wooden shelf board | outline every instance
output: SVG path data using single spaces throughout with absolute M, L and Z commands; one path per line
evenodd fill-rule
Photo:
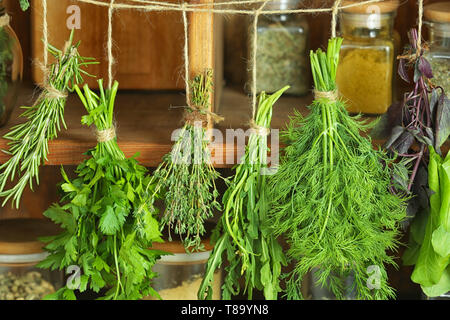
M 118 143 L 128 158 L 139 151 L 139 160 L 144 166 L 155 167 L 160 163 L 163 156 L 170 151 L 172 146 L 171 135 L 174 130 L 181 127 L 182 112 L 185 99 L 183 92 L 163 92 L 121 91 L 116 97 L 115 115 L 117 126 Z M 96 145 L 95 136 L 93 130 L 81 125 L 80 118 L 86 112 L 75 94 L 70 94 L 65 110 L 65 117 L 68 129 L 62 130 L 57 138 L 49 143 L 48 165 L 76 165 L 84 159 L 83 153 Z M 227 128 L 234 129 L 241 128 L 246 130 L 251 116 L 250 98 L 238 89 L 224 88 L 222 95 L 222 100 L 218 112 L 226 119 L 215 127 L 224 133 Z M 273 114 L 272 128 L 282 129 L 296 108 L 303 114 L 307 114 L 307 106 L 312 102 L 312 95 L 302 97 L 283 96 L 275 105 Z M 19 98 L 19 105 L 29 105 L 33 103 L 33 98 L 38 96 L 29 85 L 23 89 Z M 10 122 L 4 127 L 0 129 L 0 136 L 4 135 L 11 126 L 24 121 L 18 117 L 23 110 L 16 108 L 13 112 Z M 225 142 L 223 146 L 223 156 L 235 158 L 238 151 L 236 147 Z M 7 150 L 7 140 L 0 138 L 0 149 Z M 0 163 L 5 162 L 9 157 L 5 154 L 0 152 Z M 383 140 L 373 139 L 374 145 L 382 144 Z M 231 167 L 231 164 L 216 164 L 217 167 Z

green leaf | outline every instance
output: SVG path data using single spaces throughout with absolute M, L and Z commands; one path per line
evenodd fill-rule
M 68 213 L 61 208 L 58 204 L 54 204 L 44 212 L 44 216 L 50 219 L 54 222 L 61 225 L 62 227 L 67 229 L 70 233 L 75 233 L 76 227 L 76 222 L 73 217 L 73 216 Z
M 440 256 L 445 258 L 446 257 L 450 258 L 450 232 L 446 231 L 443 225 L 441 225 L 433 232 L 432 237 L 432 244 L 434 251 L 440 255 Z
M 114 235 L 120 228 L 120 223 L 112 207 L 108 206 L 103 214 L 102 214 L 99 225 L 102 232 L 107 235 Z
M 76 300 L 76 295 L 75 297 L 74 291 L 66 288 L 63 293 L 62 295 L 65 300 Z
M 104 287 L 106 283 L 105 282 L 101 276 L 100 272 L 96 271 L 91 275 L 91 288 L 94 292 L 98 292 Z
M 29 8 L 30 5 L 29 4 L 28 0 L 19 0 L 20 5 L 22 10 L 25 11 Z
M 442 275 L 439 281 L 439 282 L 432 286 L 427 287 L 425 286 L 421 286 L 422 289 L 425 294 L 429 297 L 437 297 L 442 295 L 448 292 L 450 292 L 450 266 L 449 266 Z

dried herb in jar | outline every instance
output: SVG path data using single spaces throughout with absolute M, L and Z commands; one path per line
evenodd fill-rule
M 261 17 L 258 25 L 257 34 L 256 79 L 257 92 L 266 91 L 264 92 L 273 93 L 286 85 L 290 86 L 286 93 L 296 95 L 302 95 L 307 94 L 310 89 L 310 77 L 309 69 L 307 24 L 301 18 L 290 18 L 286 21 L 281 21 L 281 18 L 271 17 Z

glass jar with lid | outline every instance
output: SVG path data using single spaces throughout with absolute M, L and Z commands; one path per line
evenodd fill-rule
M 23 71 L 23 56 L 20 43 L 15 33 L 9 24 L 10 18 L 6 12 L 2 1 L 0 0 L 0 127 L 5 125 L 9 119 L 17 101 L 18 92 L 20 83 L 21 83 Z
M 434 85 L 442 87 L 448 96 L 450 95 L 450 2 L 438 2 L 425 6 L 424 13 L 426 23 L 429 27 L 429 35 L 430 49 L 426 56 L 431 64 L 434 78 L 431 80 Z
M 5 219 L 0 221 L 0 300 L 41 300 L 47 295 L 53 293 L 62 286 L 63 278 L 63 274 L 59 271 L 53 271 L 41 269 L 36 267 L 39 262 L 45 259 L 47 253 L 42 249 L 43 243 L 38 240 L 39 237 L 53 235 L 57 234 L 58 228 L 52 223 L 43 219 Z
M 171 253 L 171 255 L 162 256 L 153 267 L 153 271 L 159 275 L 152 281 L 152 287 L 156 290 L 163 300 L 197 300 L 197 295 L 206 269 L 206 265 L 213 248 L 210 244 L 209 239 L 202 241 L 205 250 L 191 253 L 187 253 L 181 241 L 168 241 L 164 243 L 154 243 L 152 248 L 166 252 Z M 220 300 L 221 296 L 222 274 L 220 270 L 214 274 L 213 285 L 213 300 Z M 155 300 L 156 298 L 152 296 L 145 299 Z
M 306 16 L 301 14 L 292 13 L 290 14 L 274 14 L 260 15 L 258 19 L 257 32 L 256 73 L 256 84 L 257 92 L 264 91 L 268 93 L 272 93 L 287 85 L 291 86 L 285 93 L 295 95 L 306 95 L 310 90 L 309 53 L 309 27 Z M 287 10 L 299 8 L 301 0 L 274 0 L 267 3 L 263 10 Z M 252 82 L 252 57 L 253 37 L 250 35 L 248 44 L 249 62 L 248 84 Z M 254 31 L 250 28 L 250 34 Z
M 347 8 L 340 14 L 340 27 L 341 35 L 344 39 L 340 55 L 336 82 L 341 96 L 347 101 L 349 113 L 381 114 L 385 113 L 391 104 L 393 99 L 395 67 L 395 59 L 399 36 L 394 30 L 394 20 L 399 4 L 399 0 L 388 0 L 382 2 Z M 343 5 L 355 4 L 355 1 L 344 1 Z

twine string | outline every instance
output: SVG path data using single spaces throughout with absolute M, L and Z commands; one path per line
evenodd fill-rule
M 113 45 L 112 35 L 113 23 L 112 25 L 114 7 L 115 3 L 113 2 L 116 0 L 110 0 L 110 2 L 108 10 L 108 30 L 107 43 L 108 65 L 108 88 L 112 88 L 113 76 L 113 68 L 114 62 L 115 64 L 114 57 L 112 51 L 112 43 Z
M 44 46 L 43 51 L 43 63 L 45 67 L 44 69 L 44 73 L 43 78 L 47 80 L 48 74 L 48 68 L 47 70 L 48 62 L 48 49 L 49 45 L 48 36 L 48 17 L 47 10 L 48 6 L 47 5 L 47 0 L 43 0 L 42 2 L 43 10 L 43 42 Z
M 256 115 L 257 103 L 257 46 L 258 34 L 257 30 L 258 20 L 259 16 L 266 5 L 270 0 L 266 0 L 255 12 L 253 23 L 253 30 L 252 57 L 251 61 L 252 67 L 252 87 L 251 91 L 252 95 L 252 119 L 254 119 Z
M 341 0 L 336 0 L 332 8 L 332 15 L 331 30 L 332 38 L 335 38 L 336 36 L 337 21 L 337 17 L 339 10 L 341 2 Z
M 5 14 L 0 17 L 0 28 L 2 28 L 8 25 L 9 25 L 10 21 L 10 16 L 7 14 Z
M 418 5 L 419 9 L 418 16 L 418 33 L 417 48 L 417 52 L 420 56 L 422 49 L 422 36 L 423 18 L 423 9 L 424 5 L 423 4 L 423 0 L 418 0 Z
M 332 102 L 336 102 L 338 99 L 338 95 L 339 97 L 337 90 L 329 91 L 322 91 L 314 90 L 314 96 L 315 100 L 324 99 L 326 99 Z
M 270 128 L 258 125 L 254 120 L 253 118 L 250 122 L 250 128 L 254 134 L 261 136 L 268 136 L 270 133 Z
M 106 142 L 114 139 L 115 137 L 116 139 L 116 131 L 114 126 L 111 126 L 113 127 L 103 130 L 96 130 L 95 135 L 96 133 L 97 142 L 102 143 L 102 142 Z

